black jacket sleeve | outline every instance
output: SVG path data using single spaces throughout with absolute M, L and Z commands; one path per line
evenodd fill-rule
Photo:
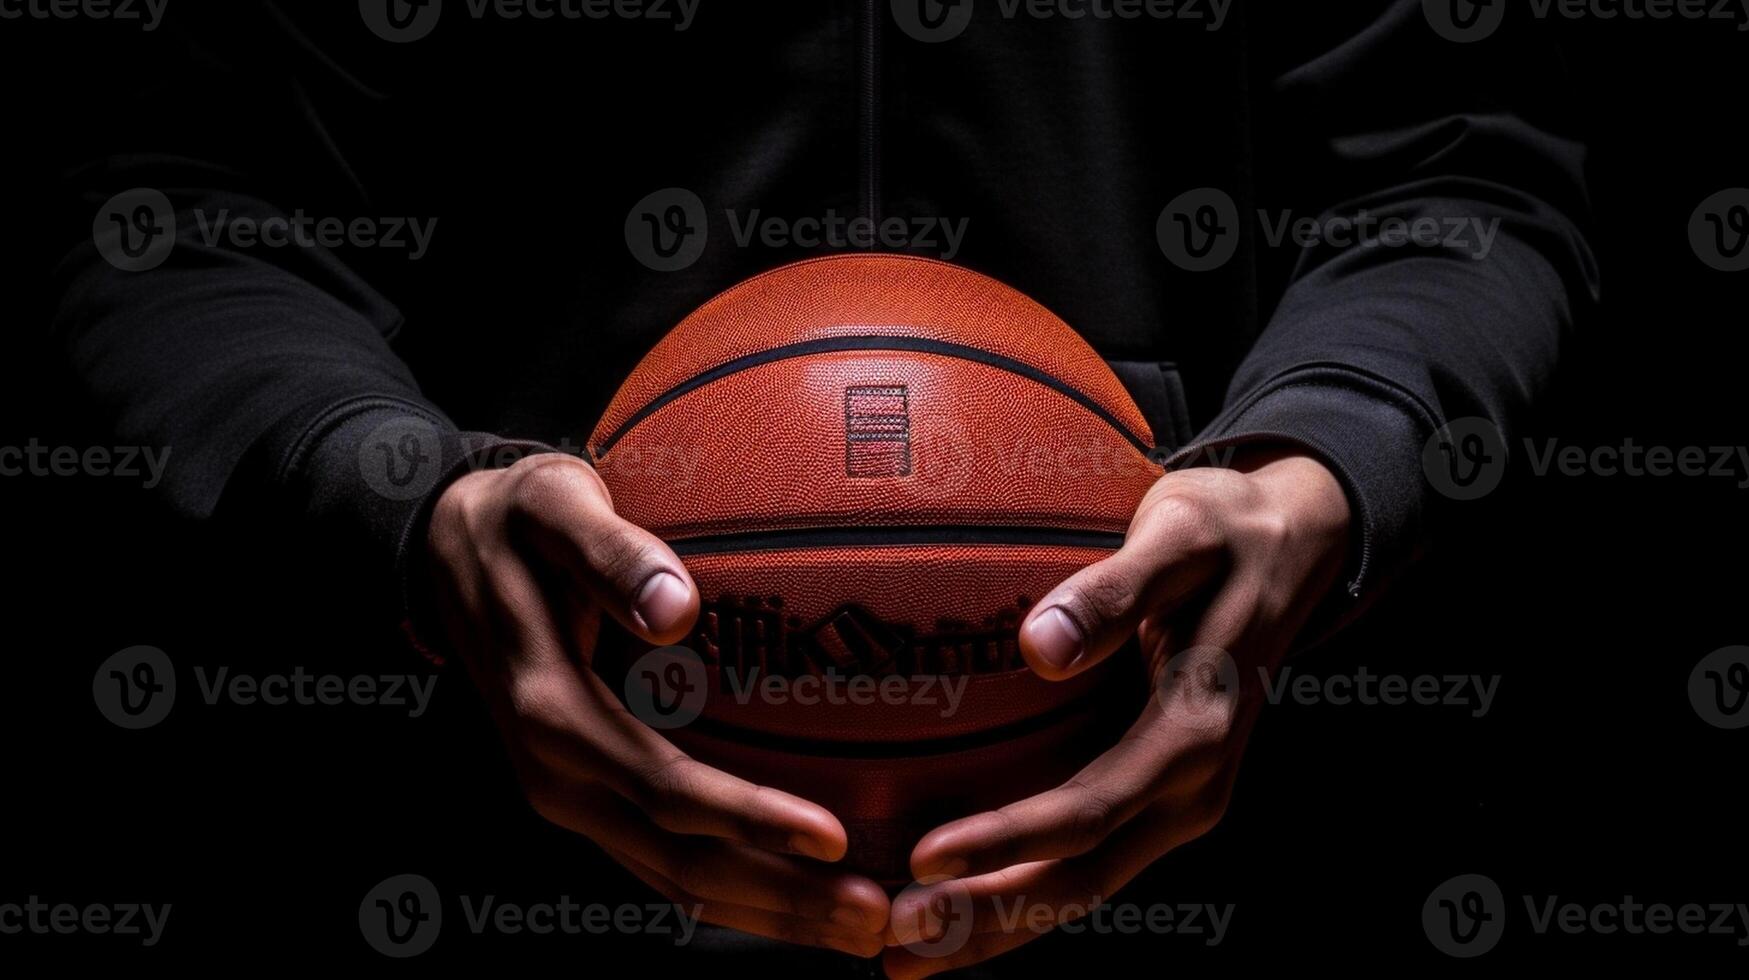
M 400 312 L 369 280 L 366 256 L 324 246 L 240 247 L 216 225 L 297 221 L 305 215 L 369 215 L 369 200 L 310 107 L 306 93 L 359 85 L 291 34 L 259 18 L 264 5 L 238 4 L 232 16 L 204 22 L 215 36 L 171 31 L 88 56 L 85 66 L 137 84 L 109 115 L 94 115 L 86 129 L 101 140 L 71 168 L 63 240 L 75 242 L 59 262 L 56 330 L 89 397 L 123 441 L 170 450 L 161 494 L 176 514 L 199 521 L 213 517 L 223 495 L 248 529 L 279 532 L 335 571 L 335 591 L 379 612 L 401 609 L 404 547 L 431 496 L 464 466 L 500 462 L 535 447 L 459 430 L 422 392 L 388 342 L 401 323 Z M 148 228 L 174 231 L 173 244 L 150 269 L 116 261 L 123 227 L 136 245 Z
M 1537 23 L 1511 16 L 1492 38 L 1462 45 L 1435 32 L 1419 0 L 1358 4 L 1319 4 L 1278 0 L 1251 9 L 1253 71 L 1257 74 L 1256 154 L 1258 194 L 1276 234 L 1289 222 L 1312 217 L 1319 232 L 1300 236 L 1286 290 L 1230 385 L 1226 408 L 1170 465 L 1198 465 L 1223 458 L 1219 450 L 1258 440 L 1298 444 L 1324 459 L 1347 485 L 1359 535 L 1348 590 L 1356 595 L 1390 578 L 1419 552 L 1449 507 L 1423 469 L 1423 450 L 1448 422 L 1482 419 L 1509 445 L 1552 380 L 1562 345 L 1597 290 L 1595 264 L 1577 224 L 1585 209 L 1581 144 L 1561 134 L 1559 57 Z M 1390 219 L 1421 223 L 1422 234 L 1404 241 L 1391 235 Z

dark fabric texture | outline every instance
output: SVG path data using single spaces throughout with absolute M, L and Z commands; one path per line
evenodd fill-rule
M 161 493 L 177 514 L 211 521 L 223 496 L 246 534 L 287 529 L 313 567 L 358 572 L 351 597 L 393 616 L 421 514 L 463 462 L 503 446 L 576 450 L 619 381 L 666 328 L 721 288 L 783 262 L 858 243 L 762 232 L 767 218 L 862 218 L 903 221 L 898 250 L 943 257 L 997 277 L 1045 303 L 1112 360 L 1177 364 L 1193 440 L 1175 459 L 1190 466 L 1220 446 L 1268 438 L 1307 447 L 1337 468 L 1358 511 L 1354 590 L 1389 582 L 1446 521 L 1419 467 L 1422 445 L 1448 419 L 1481 416 L 1510 437 L 1524 428 L 1597 281 L 1583 235 L 1582 149 L 1564 131 L 1561 68 L 1532 18 L 1516 18 L 1487 42 L 1454 45 L 1430 30 L 1418 0 L 1314 4 L 1296 0 L 1237 0 L 1224 22 L 1012 17 L 985 3 L 959 38 L 927 44 L 898 29 L 885 2 L 706 5 L 685 31 L 663 21 L 476 19 L 455 3 L 428 39 L 393 45 L 365 28 L 356 5 L 238 1 L 173 16 L 159 32 L 88 52 L 79 70 L 114 72 L 119 92 L 68 145 L 56 330 L 88 392 L 125 440 L 175 448 Z M 177 213 L 177 244 L 162 267 L 127 273 L 106 262 L 92 240 L 92 217 L 112 195 L 138 187 L 161 190 Z M 218 223 L 294 217 L 432 221 L 426 249 L 360 242 L 271 248 L 211 232 Z M 678 186 L 698 195 L 708 238 L 690 266 L 665 272 L 638 261 L 628 215 L 647 194 Z M 1238 216 L 1231 260 L 1201 272 L 1164 255 L 1159 218 L 1168 202 L 1212 187 L 1232 201 Z M 1281 234 L 1287 220 L 1389 217 L 1493 229 L 1483 256 L 1474 237 L 1385 246 Z M 366 460 L 424 457 L 442 472 L 419 496 L 374 488 Z M 382 434 L 396 420 L 421 419 L 433 451 Z

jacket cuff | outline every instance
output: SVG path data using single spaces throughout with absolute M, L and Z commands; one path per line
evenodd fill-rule
M 1289 443 L 1301 447 L 1331 469 L 1345 489 L 1354 517 L 1354 542 L 1346 580 L 1348 594 L 1357 599 L 1407 566 L 1423 549 L 1429 488 L 1423 472 L 1423 447 L 1435 428 L 1431 414 L 1406 392 L 1366 375 L 1339 368 L 1322 367 L 1295 371 L 1279 377 L 1227 411 L 1188 446 L 1167 459 L 1167 470 L 1222 464 L 1232 456 L 1225 450 L 1256 443 Z
M 396 615 L 413 646 L 440 663 L 424 639 L 432 635 L 416 583 L 422 580 L 423 541 L 432 506 L 450 484 L 471 470 L 505 467 L 529 455 L 559 451 L 538 442 L 504 439 L 491 434 L 461 431 L 435 408 L 398 398 L 371 397 L 348 401 L 324 411 L 304 431 L 279 468 L 277 484 L 308 547 L 322 549 L 326 566 L 350 570 L 348 584 L 372 608 Z

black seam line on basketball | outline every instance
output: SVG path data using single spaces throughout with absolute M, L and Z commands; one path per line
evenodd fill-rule
M 1094 703 L 1079 701 L 1057 706 L 1040 714 L 981 731 L 968 732 L 942 738 L 914 739 L 899 741 L 858 741 L 817 738 L 799 738 L 759 731 L 708 718 L 696 718 L 688 727 L 710 737 L 745 747 L 779 751 L 795 755 L 852 759 L 905 759 L 954 754 L 1002 744 L 1046 729 L 1079 716 L 1096 713 L 1106 706 L 1098 702 L 1096 693 Z
M 847 528 L 802 528 L 729 533 L 668 540 L 668 544 L 679 557 L 756 551 L 821 549 L 830 548 L 956 545 L 1063 547 L 1118 550 L 1126 539 L 1123 533 L 1032 527 L 986 526 L 914 526 L 866 527 Z
M 674 386 L 635 412 L 595 448 L 594 456 L 600 459 L 631 429 L 665 405 L 709 383 L 758 366 L 818 353 L 885 350 L 907 351 L 947 356 L 982 364 L 1012 373 L 1044 385 L 1071 399 L 1097 416 L 1146 456 L 1154 448 L 1128 429 L 1111 413 L 1083 392 L 1039 369 L 1014 359 L 966 345 L 926 338 L 874 335 L 855 335 L 815 339 L 778 347 L 737 358 L 700 373 Z

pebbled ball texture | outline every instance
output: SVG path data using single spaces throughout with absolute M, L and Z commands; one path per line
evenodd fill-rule
M 1146 454 L 1155 445 L 1143 417 L 1103 360 L 1067 325 L 1031 299 L 988 277 L 948 263 L 896 255 L 856 254 L 801 261 L 749 279 L 705 303 L 661 340 L 624 383 L 590 438 L 591 453 L 621 515 L 672 543 L 704 596 L 699 624 L 685 644 L 704 665 L 701 691 L 667 691 L 662 704 L 692 698 L 698 719 L 664 733 L 702 760 L 816 801 L 840 816 L 851 836 L 850 865 L 891 884 L 906 880 L 909 848 L 933 825 L 1047 789 L 1112 742 L 1147 691 L 1137 663 L 1121 656 L 1066 683 L 1043 682 L 1021 660 L 1015 637 L 1029 606 L 1069 575 L 1117 547 L 1140 500 L 1161 472 Z M 640 652 L 624 645 L 597 655 L 597 669 L 617 682 L 662 684 L 661 677 L 624 674 Z

